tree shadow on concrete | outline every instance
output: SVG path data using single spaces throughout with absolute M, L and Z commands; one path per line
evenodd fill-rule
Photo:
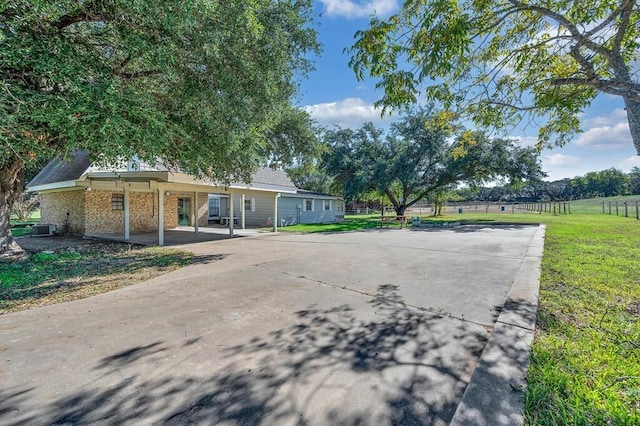
M 167 366 L 162 374 L 155 371 L 151 378 L 142 376 L 138 369 L 127 377 L 127 366 L 156 362 L 151 355 L 165 349 L 165 343 L 159 342 L 132 348 L 99 360 L 96 367 L 112 378 L 120 378 L 106 386 L 97 385 L 63 396 L 49 406 L 33 408 L 11 424 L 42 423 L 42 418 L 48 418 L 47 424 L 123 423 L 128 422 L 174 424 L 316 424 L 392 424 L 396 425 L 447 424 L 451 419 L 486 341 L 485 328 L 405 306 L 395 285 L 382 285 L 369 303 L 369 309 L 353 309 L 348 304 L 326 308 L 315 306 L 295 313 L 294 324 L 217 352 L 210 349 L 215 371 L 209 376 L 176 376 Z

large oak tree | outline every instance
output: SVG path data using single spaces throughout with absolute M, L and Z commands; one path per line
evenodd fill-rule
M 25 165 L 60 154 L 64 156 L 75 150 L 89 150 L 97 163 L 109 164 L 137 155 L 140 159 L 150 161 L 160 157 L 168 164 L 189 173 L 222 181 L 248 178 L 260 161 L 279 155 L 289 156 L 309 146 L 279 133 L 306 122 L 291 105 L 298 81 L 310 68 L 309 53 L 319 51 L 315 32 L 309 26 L 312 15 L 311 0 L 85 0 L 7 0 L 0 7 L 0 253 L 10 242 L 9 211 L 23 189 Z
M 328 150 L 323 159 L 323 164 L 328 173 L 334 177 L 334 181 L 342 186 L 345 199 L 350 200 L 370 191 L 377 191 L 387 196 L 393 205 L 398 216 L 403 215 L 406 209 L 424 198 L 463 182 L 474 185 L 500 178 L 505 178 L 512 182 L 537 179 L 543 175 L 536 150 L 520 146 L 511 139 L 492 139 L 483 133 L 465 130 L 451 124 L 451 115 L 434 113 L 428 109 L 408 113 L 400 120 L 392 124 L 387 136 L 370 122 L 358 130 L 340 129 L 327 131 L 325 135 Z
M 406 0 L 400 11 L 387 19 L 372 18 L 368 29 L 357 32 L 351 65 L 360 79 L 368 75 L 378 79 L 377 87 L 384 89 L 384 97 L 377 103 L 388 108 L 412 104 L 424 94 L 429 99 L 441 101 L 447 107 L 464 113 L 479 125 L 491 126 L 507 131 L 522 120 L 533 120 L 539 126 L 539 146 L 566 143 L 579 129 L 579 116 L 598 94 L 614 95 L 623 99 L 636 151 L 640 154 L 640 6 L 636 0 Z

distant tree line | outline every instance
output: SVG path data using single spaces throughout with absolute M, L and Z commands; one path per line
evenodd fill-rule
M 521 185 L 507 185 L 490 187 L 460 188 L 455 191 L 459 198 L 466 200 L 501 201 L 565 201 L 601 197 L 607 197 L 625 195 L 640 195 L 640 167 L 634 167 L 628 174 L 614 168 L 586 173 L 585 175 L 572 178 L 567 178 L 549 182 L 540 180 L 527 182 Z

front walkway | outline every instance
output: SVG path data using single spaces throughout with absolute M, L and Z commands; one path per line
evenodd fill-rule
M 193 226 L 184 226 L 164 231 L 164 246 L 172 246 L 211 241 L 225 240 L 229 238 L 229 228 L 215 225 L 213 226 L 199 227 L 197 235 Z M 128 242 L 133 244 L 149 246 L 158 245 L 158 233 L 154 231 L 146 233 L 131 233 Z M 84 238 L 92 238 L 123 242 L 127 242 L 124 237 L 124 233 L 103 233 L 99 234 L 87 234 Z M 233 229 L 234 237 L 244 237 L 257 235 L 270 232 L 262 229 Z

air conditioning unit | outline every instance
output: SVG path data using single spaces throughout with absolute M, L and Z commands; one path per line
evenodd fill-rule
M 39 225 L 34 225 L 32 228 L 32 235 L 35 236 L 50 236 L 55 235 L 56 229 L 57 231 L 57 226 L 54 224 L 41 224 Z

